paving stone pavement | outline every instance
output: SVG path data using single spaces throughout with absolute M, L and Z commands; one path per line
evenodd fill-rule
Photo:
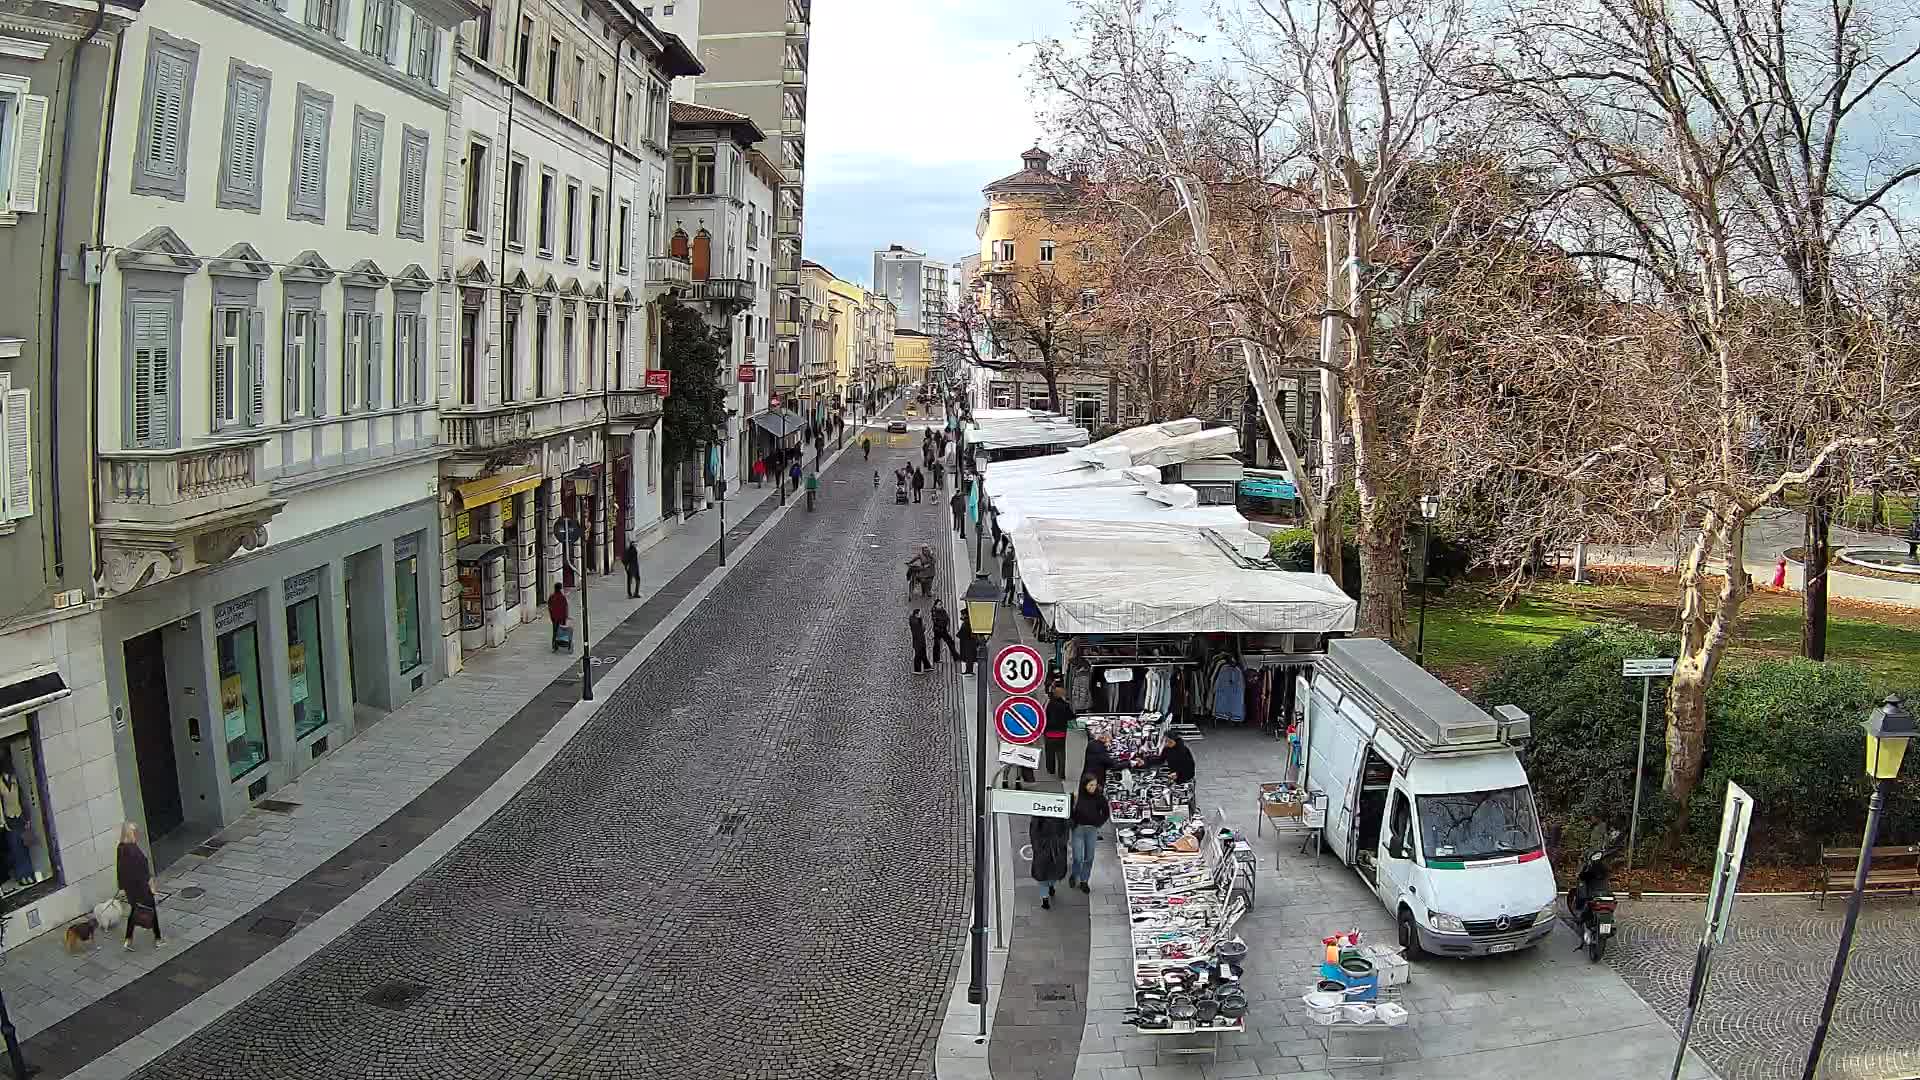
M 1244 984 L 1250 1004 L 1247 1031 L 1220 1038 L 1217 1057 L 1175 1057 L 1162 1051 L 1191 1037 L 1139 1035 L 1119 1021 L 1132 996 L 1129 933 L 1117 860 L 1110 844 L 1101 854 L 1093 875 L 1090 1002 L 1075 1080 L 1213 1080 L 1217 1077 L 1286 1077 L 1290 1080 L 1346 1080 L 1359 1076 L 1414 1080 L 1538 1080 L 1553 1077 L 1616 1080 L 1666 1080 L 1678 1042 L 1669 1028 L 1608 966 L 1588 963 L 1564 928 L 1536 949 L 1508 956 L 1418 962 L 1399 1000 L 1413 1013 L 1408 1024 L 1378 1041 L 1384 1064 L 1337 1068 L 1328 1054 L 1371 1054 L 1370 1046 L 1314 1025 L 1300 999 L 1316 974 L 1322 936 L 1357 927 L 1373 941 L 1393 941 L 1391 919 L 1359 877 L 1332 856 L 1300 853 L 1298 838 L 1253 833 L 1256 784 L 1279 777 L 1282 745 L 1257 731 L 1209 730 L 1194 746 L 1202 811 L 1224 808 L 1229 823 L 1251 837 L 1259 860 L 1256 902 L 1239 928 L 1250 949 Z M 1681 1080 L 1711 1080 L 1714 1074 L 1691 1054 Z
M 940 507 L 900 508 L 855 470 L 824 483 L 819 513 L 792 512 L 626 682 L 546 768 L 450 854 L 318 954 L 143 1070 L 143 1078 L 578 1076 L 902 1077 L 924 1069 L 962 927 L 967 875 L 952 666 L 938 676 L 911 676 L 900 564 L 911 544 L 940 535 Z
M 1738 902 L 1726 943 L 1715 952 L 1707 994 L 1696 1022 L 1692 1044 L 1728 1080 L 1790 1080 L 1801 1075 L 1836 950 L 1846 901 L 1843 895 L 1819 910 L 1812 900 L 1759 898 Z M 1829 1032 L 1820 1075 L 1827 1080 L 1907 1080 L 1920 1075 L 1920 901 L 1884 896 L 1865 900 L 1857 928 L 1846 979 Z M 1618 916 L 1624 932 L 1606 959 L 1663 1016 L 1678 1017 L 1684 1005 L 1705 910 L 1704 902 L 1624 902 Z

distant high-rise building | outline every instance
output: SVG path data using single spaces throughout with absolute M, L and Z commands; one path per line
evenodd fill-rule
M 924 254 L 896 244 L 874 254 L 873 287 L 893 300 L 898 310 L 898 327 L 934 337 L 940 333 L 948 311 L 950 268 L 948 264 L 930 259 Z

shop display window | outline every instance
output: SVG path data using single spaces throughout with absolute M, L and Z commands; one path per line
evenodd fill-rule
M 220 634 L 217 639 L 222 733 L 227 749 L 231 779 L 237 779 L 264 764 L 269 759 L 261 695 L 257 627 L 250 623 Z
M 37 739 L 32 729 L 36 715 L 31 713 L 0 720 L 0 812 L 0 824 L 5 828 L 0 841 L 0 905 L 55 876 L 48 825 L 49 808 L 43 794 Z
M 288 687 L 296 738 L 303 738 L 323 728 L 328 722 L 326 703 L 326 682 L 319 597 L 315 595 L 286 607 Z
M 399 668 L 403 673 L 421 666 L 422 658 L 419 615 L 418 554 L 409 554 L 395 559 L 396 623 Z

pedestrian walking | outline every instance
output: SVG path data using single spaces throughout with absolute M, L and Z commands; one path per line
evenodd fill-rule
M 965 494 L 957 487 L 949 501 L 953 516 L 954 528 L 961 539 L 965 539 L 965 518 L 967 503 Z
M 817 469 L 808 473 L 806 478 L 807 508 L 809 512 L 813 512 L 819 485 Z
M 971 626 L 969 613 L 963 609 L 959 629 L 957 654 L 963 666 L 962 674 L 969 675 L 974 674 L 974 665 L 979 646 L 978 639 Z
M 1099 830 L 1112 818 L 1109 803 L 1102 789 L 1101 777 L 1091 773 L 1083 774 L 1070 812 L 1071 832 L 1071 861 L 1068 876 L 1069 888 L 1077 886 L 1083 893 L 1090 893 L 1089 878 L 1096 858 Z
M 551 649 L 558 652 L 562 647 L 563 631 L 567 631 L 569 615 L 569 603 L 561 584 L 556 582 L 552 592 L 546 601 L 551 625 Z
M 765 478 L 767 470 L 764 458 L 756 458 L 752 466 L 751 475 L 756 487 L 760 486 L 763 482 Z
M 914 673 L 931 670 L 933 665 L 928 659 L 926 644 L 926 626 L 917 607 L 911 611 L 908 621 L 909 632 L 914 655 Z
M 131 951 L 133 931 L 137 925 L 152 929 L 156 949 L 164 946 L 157 911 L 157 900 L 153 892 L 151 864 L 139 843 L 139 827 L 130 821 L 122 824 L 120 841 L 116 854 L 117 887 L 124 896 L 129 906 L 123 949 Z
M 1050 696 L 1045 713 L 1043 763 L 1049 774 L 1056 778 L 1064 778 L 1064 753 L 1068 728 L 1076 715 L 1065 697 L 1064 681 L 1056 679 L 1050 685 Z
M 931 467 L 934 479 L 934 486 L 937 488 L 944 488 L 944 483 L 946 468 L 943 459 L 936 457 Z
M 1030 817 L 1029 838 L 1033 853 L 1031 867 L 1032 878 L 1044 885 L 1041 907 L 1049 910 L 1058 882 L 1067 875 L 1069 868 L 1069 846 L 1070 824 L 1068 819 L 1039 816 Z
M 957 658 L 959 650 L 952 635 L 951 616 L 941 599 L 932 600 L 931 619 L 933 634 L 933 662 L 937 664 L 941 658 L 941 643 L 946 645 L 948 653 Z
M 796 495 L 800 489 L 801 475 L 801 467 L 797 450 L 796 452 L 795 459 L 789 468 L 789 477 L 793 486 L 793 491 Z
M 915 468 L 912 479 L 913 502 L 918 503 L 922 501 L 922 495 L 925 484 L 925 478 L 923 473 Z
M 870 435 L 862 438 L 863 460 L 870 459 L 871 449 L 872 444 Z
M 1001 555 L 1001 571 L 1003 579 L 1004 591 L 1003 602 L 1009 606 L 1013 606 L 1016 601 L 1015 590 L 1016 564 L 1014 548 L 1009 542 L 1004 548 Z
M 622 559 L 625 569 L 628 598 L 639 597 L 640 580 L 639 552 L 635 543 L 629 539 L 622 553 Z

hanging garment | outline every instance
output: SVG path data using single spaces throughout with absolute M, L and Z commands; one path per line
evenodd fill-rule
M 1229 663 L 1221 667 L 1215 677 L 1213 689 L 1213 716 L 1217 719 L 1242 724 L 1245 719 L 1245 680 L 1243 671 L 1236 665 Z

